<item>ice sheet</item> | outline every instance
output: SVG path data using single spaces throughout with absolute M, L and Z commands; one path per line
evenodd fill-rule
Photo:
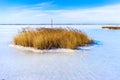
M 29 51 L 20 50 L 13 48 L 9 47 L 9 46 L 12 42 L 12 38 L 16 35 L 21 28 L 26 27 L 34 27 L 32 28 L 40 27 L 41 25 L 31 25 L 33 26 L 25 25 L 0 25 L 0 80 L 116 80 L 120 80 L 120 76 L 119 78 L 120 72 L 120 31 L 118 30 L 114 31 L 110 30 L 103 30 L 101 29 L 102 25 L 75 25 L 69 26 L 71 25 L 66 25 L 52 26 L 55 27 L 62 27 L 64 28 L 69 27 L 73 27 L 77 29 L 81 30 L 87 34 L 96 41 L 96 44 L 91 46 L 85 47 L 80 48 L 77 52 L 72 51 L 68 52 L 55 52 L 57 53 L 52 52 L 48 52 L 41 54 L 34 54 L 33 52 Z M 43 25 L 41 26 L 44 27 L 51 27 L 48 25 Z

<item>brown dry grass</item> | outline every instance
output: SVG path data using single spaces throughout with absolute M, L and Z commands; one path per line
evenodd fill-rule
M 86 34 L 79 31 L 74 30 L 70 29 L 53 28 L 52 28 L 38 28 L 34 30 L 25 29 L 23 30 L 18 34 L 14 37 L 13 41 L 15 45 L 20 45 L 26 47 L 32 47 L 38 49 L 42 49 L 40 50 L 44 49 L 59 48 L 65 48 L 74 49 L 78 47 L 79 46 L 84 46 L 92 43 L 94 41 L 90 39 L 89 39 L 87 35 Z
M 103 26 L 102 29 L 106 29 L 113 30 L 120 30 L 120 26 Z

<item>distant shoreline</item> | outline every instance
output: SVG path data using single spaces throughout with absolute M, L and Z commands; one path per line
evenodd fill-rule
M 69 24 L 51 24 L 54 25 L 120 25 L 120 24 L 71 24 L 67 23 Z M 50 24 L 0 24 L 1 25 L 52 25 Z

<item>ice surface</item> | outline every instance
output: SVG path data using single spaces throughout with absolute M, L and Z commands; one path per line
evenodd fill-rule
M 77 29 L 81 30 L 86 33 L 92 38 L 96 40 L 95 45 L 84 47 L 79 48 L 77 51 L 69 51 L 65 52 L 61 50 L 57 50 L 62 52 L 54 52 L 55 50 L 41 54 L 36 54 L 31 51 L 22 50 L 10 47 L 9 46 L 12 42 L 12 38 L 18 33 L 20 29 L 24 27 L 28 27 L 30 25 L 0 25 L 0 80 L 120 80 L 120 76 L 119 78 L 120 72 L 120 31 L 118 30 L 103 30 L 101 29 L 102 25 L 74 25 L 72 26 L 66 25 L 52 26 L 55 27 L 73 27 Z M 33 25 L 29 27 L 33 28 L 40 27 L 40 25 Z M 51 27 L 48 25 L 42 25 L 42 27 Z

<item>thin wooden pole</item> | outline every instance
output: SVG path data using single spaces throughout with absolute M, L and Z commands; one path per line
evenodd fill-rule
M 53 28 L 53 19 L 51 19 L 51 28 Z

